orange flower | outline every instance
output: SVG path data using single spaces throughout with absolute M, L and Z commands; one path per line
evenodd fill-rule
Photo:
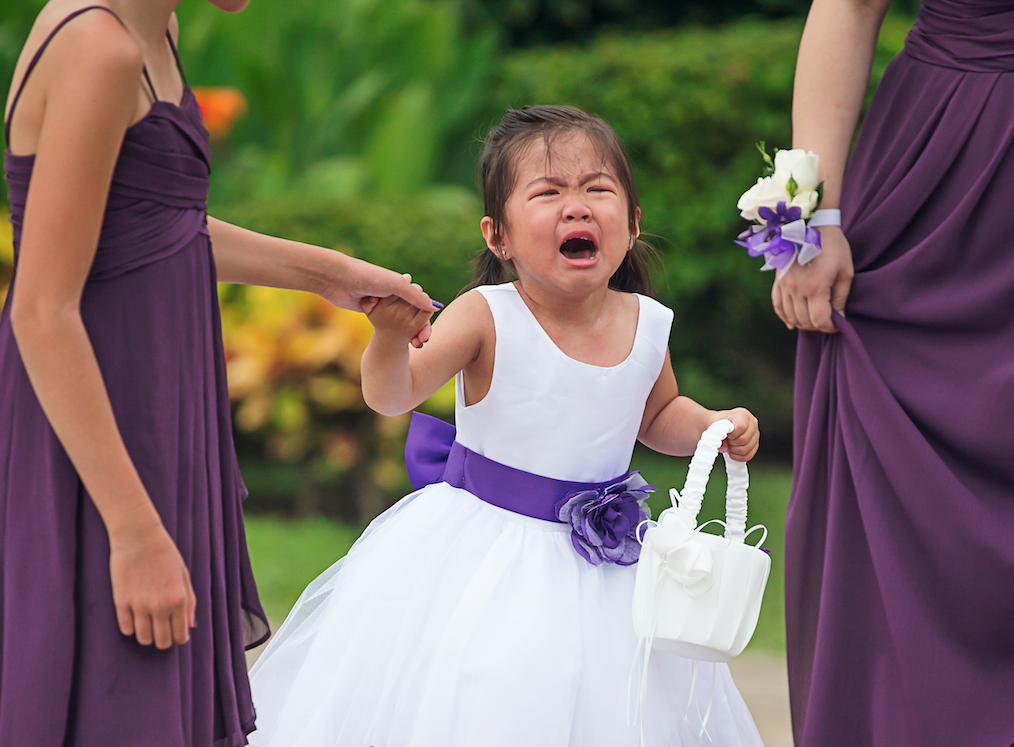
M 227 135 L 236 121 L 244 114 L 247 108 L 247 101 L 241 92 L 234 88 L 228 87 L 197 87 L 192 90 L 200 107 L 205 126 L 209 133 L 211 139 L 220 139 Z

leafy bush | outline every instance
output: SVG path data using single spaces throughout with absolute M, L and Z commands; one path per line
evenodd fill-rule
M 642 229 L 654 237 L 664 262 L 656 274 L 656 295 L 677 312 L 670 346 L 681 390 L 710 407 L 748 406 L 761 418 L 765 454 L 786 458 L 790 452 L 792 376 L 795 334 L 787 332 L 770 309 L 770 275 L 757 273 L 759 264 L 731 242 L 745 226 L 735 207 L 738 197 L 756 180 L 762 165 L 753 144 L 760 139 L 780 147 L 791 147 L 791 94 L 795 60 L 802 24 L 797 20 L 776 22 L 744 21 L 719 29 L 686 28 L 649 35 L 605 36 L 582 48 L 564 46 L 530 50 L 510 55 L 498 71 L 488 119 L 493 122 L 505 108 L 535 103 L 568 103 L 609 120 L 626 145 L 632 159 L 643 211 Z M 885 24 L 873 77 L 876 84 L 888 60 L 899 50 L 910 21 L 892 18 Z
M 369 193 L 397 197 L 415 194 L 434 182 L 446 181 L 443 174 L 462 145 L 481 99 L 493 57 L 495 34 L 490 30 L 464 31 L 459 0 L 368 0 L 324 3 L 319 0 L 258 0 L 237 16 L 230 17 L 205 3 L 180 6 L 180 53 L 195 84 L 237 87 L 250 103 L 249 113 L 239 122 L 226 147 L 218 148 L 212 201 L 273 197 L 298 192 L 344 198 Z

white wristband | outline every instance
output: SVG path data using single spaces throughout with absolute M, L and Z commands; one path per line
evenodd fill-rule
M 827 226 L 841 226 L 841 213 L 840 209 L 820 209 L 815 211 L 808 222 L 808 226 L 812 227 Z

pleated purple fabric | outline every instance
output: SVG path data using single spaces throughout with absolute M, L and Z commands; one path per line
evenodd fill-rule
M 0 322 L 0 743 L 38 747 L 229 747 L 245 744 L 254 720 L 243 650 L 267 637 L 267 622 L 259 603 L 247 553 L 241 505 L 246 493 L 239 474 L 233 445 L 213 259 L 205 218 L 209 169 L 207 136 L 195 98 L 187 87 L 181 106 L 160 100 L 146 117 L 128 130 L 115 170 L 97 254 L 84 290 L 81 310 L 126 446 L 157 509 L 189 567 L 197 599 L 196 626 L 190 643 L 162 652 L 119 634 L 111 594 L 108 539 L 100 518 L 41 409 L 25 371 L 10 326 L 10 304 L 17 292 L 17 267 Z M 7 154 L 5 159 L 15 240 L 15 266 L 33 157 Z
M 854 252 L 856 275 L 839 335 L 800 334 L 796 373 L 794 486 L 788 513 L 786 547 L 788 648 L 794 734 L 797 747 L 1010 747 L 1014 740 L 1014 146 L 1014 3 L 1009 0 L 926 0 L 901 54 L 892 62 L 874 97 L 848 167 L 843 192 L 843 227 Z

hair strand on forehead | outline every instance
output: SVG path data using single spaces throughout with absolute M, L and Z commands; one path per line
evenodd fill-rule
M 609 125 L 603 120 L 570 106 L 540 105 L 507 111 L 500 123 L 489 131 L 478 166 L 478 179 L 482 189 L 485 214 L 491 221 L 494 247 L 500 247 L 507 227 L 506 206 L 517 180 L 517 164 L 541 136 L 549 164 L 553 144 L 558 137 L 570 134 L 584 134 L 601 153 L 604 172 L 609 166 L 625 193 L 628 205 L 628 222 L 631 235 L 636 233 L 639 204 L 629 157 L 622 143 Z M 638 239 L 610 280 L 609 286 L 618 290 L 651 295 L 648 263 L 656 258 L 656 252 L 650 245 Z M 476 256 L 473 280 L 467 289 L 490 284 L 499 284 L 507 281 L 509 264 L 487 249 Z

